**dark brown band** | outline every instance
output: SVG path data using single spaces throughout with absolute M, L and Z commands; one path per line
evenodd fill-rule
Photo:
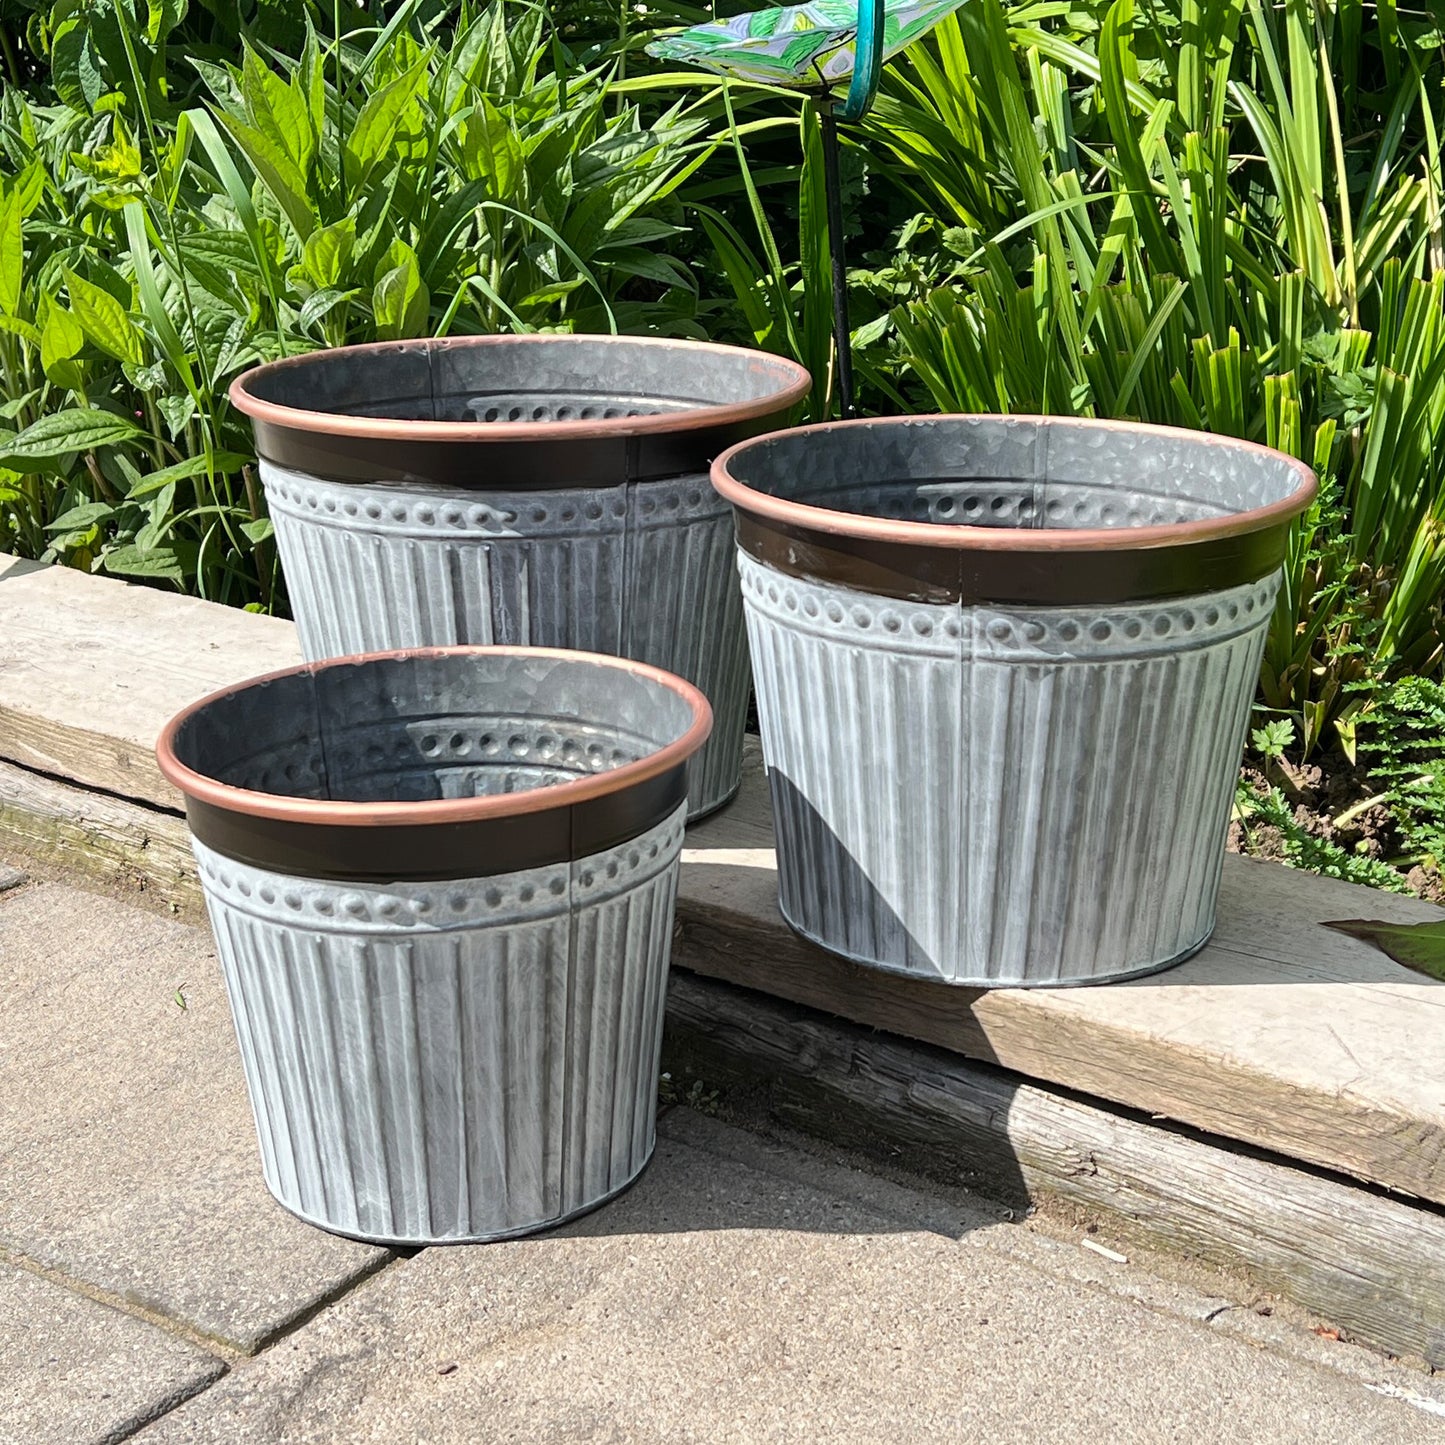
M 239 863 L 289 876 L 364 884 L 404 883 L 488 877 L 571 862 L 626 843 L 666 820 L 686 799 L 686 768 L 683 764 L 626 788 L 565 807 L 456 822 L 362 827 L 284 819 L 225 809 L 189 795 L 185 803 L 190 831 L 204 846 Z
M 1078 550 L 1059 548 L 971 549 L 954 545 L 932 547 L 849 535 L 791 525 L 738 508 L 736 512 L 738 544 L 743 551 L 769 567 L 793 577 L 914 602 L 1035 606 L 1104 605 L 1157 600 L 1219 590 L 1263 579 L 1284 562 L 1290 529 L 1288 520 L 1254 531 L 1153 547 Z
M 716 427 L 628 436 L 614 435 L 522 441 L 416 440 L 355 436 L 285 426 L 256 416 L 253 420 L 257 452 L 268 464 L 339 483 L 405 483 L 479 491 L 522 489 L 543 491 L 570 488 L 615 486 L 707 472 L 712 460 L 730 447 L 784 422 L 787 408 L 754 418 Z

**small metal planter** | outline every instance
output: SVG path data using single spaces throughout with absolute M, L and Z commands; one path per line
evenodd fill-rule
M 263 677 L 198 702 L 167 725 L 156 749 L 164 774 L 182 790 L 242 1054 L 268 1188 L 288 1210 L 327 1229 L 374 1242 L 405 1244 L 489 1240 L 541 1229 L 599 1205 L 636 1178 L 653 1151 L 658 1063 L 688 760 L 707 738 L 711 714 L 698 690 L 649 666 L 580 654 L 517 649 L 448 649 L 347 659 Z
M 719 722 L 713 739 L 690 766 L 689 817 L 701 816 L 726 802 L 738 788 L 749 679 L 729 511 L 707 484 L 708 463 L 728 445 L 783 423 L 811 384 L 802 367 L 762 353 L 701 343 L 612 337 L 491 336 L 376 344 L 312 353 L 254 369 L 233 383 L 232 402 L 253 419 L 261 473 L 304 655 L 311 659 L 399 648 L 461 644 L 532 645 L 581 649 L 642 660 L 685 677 L 708 696 Z
M 1090 421 L 956 416 L 830 424 L 752 440 L 717 460 L 713 483 L 737 508 L 739 555 L 760 719 L 775 812 L 782 911 L 795 930 L 859 963 L 967 986 L 1092 983 L 1164 969 L 1200 948 L 1211 931 L 1235 775 L 1290 525 L 1317 490 L 1307 467 L 1261 446 L 1171 429 Z

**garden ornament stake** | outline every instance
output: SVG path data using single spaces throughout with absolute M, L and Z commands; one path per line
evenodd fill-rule
M 964 0 L 815 0 L 809 4 L 761 10 L 698 26 L 649 44 L 648 52 L 657 57 L 693 65 L 726 77 L 812 93 L 820 99 L 836 354 L 837 388 L 843 417 L 853 412 L 852 356 L 848 315 L 837 121 L 859 121 L 872 105 L 885 59 L 922 37 Z M 846 79 L 849 85 L 841 104 L 836 101 L 835 87 Z

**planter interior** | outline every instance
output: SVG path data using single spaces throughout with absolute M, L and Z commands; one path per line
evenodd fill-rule
M 175 758 L 195 773 L 230 788 L 281 798 L 361 804 L 404 804 L 513 795 L 574 782 L 645 760 L 678 742 L 697 722 L 697 711 L 685 695 L 641 672 L 553 654 L 461 649 L 363 659 L 294 671 L 226 693 L 187 717 L 174 732 Z M 397 826 L 423 826 L 429 811 L 414 808 Z M 316 822 L 341 821 L 339 817 L 317 814 Z
M 1283 455 L 1227 439 L 1163 428 L 1062 420 L 950 417 L 827 428 L 804 428 L 759 439 L 732 453 L 722 474 L 756 494 L 867 519 L 895 520 L 942 526 L 1059 532 L 1140 529 L 1219 521 L 1262 508 L 1290 504 L 1284 523 L 1304 507 L 1289 503 L 1308 484 L 1300 464 Z M 855 535 L 924 546 L 941 542 L 918 533 L 907 537 L 864 526 Z M 961 534 L 956 543 L 967 548 L 970 539 Z M 740 492 L 730 498 L 748 508 Z
M 1185 958 L 1208 938 L 1243 736 L 1290 526 L 1315 494 L 1314 477 L 1295 460 L 1250 444 L 1160 428 L 1062 420 L 938 417 L 811 427 L 738 445 L 715 464 L 714 483 L 734 504 L 759 712 L 777 825 L 781 908 L 796 929 L 837 953 L 872 966 L 971 986 L 1087 984 L 1149 972 Z
M 637 339 L 570 337 L 452 338 L 338 348 L 259 368 L 243 378 L 236 400 L 246 411 L 281 424 L 285 419 L 266 410 L 277 406 L 298 413 L 385 420 L 497 426 L 499 439 L 530 423 L 551 423 L 553 437 L 582 433 L 587 422 L 596 436 L 665 428 L 685 412 L 697 426 L 727 420 L 730 413 L 774 414 L 792 405 L 806 388 L 807 374 L 790 362 L 741 348 Z M 655 429 L 627 424 L 641 418 L 659 418 Z

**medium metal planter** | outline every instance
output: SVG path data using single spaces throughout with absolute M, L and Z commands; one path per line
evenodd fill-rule
M 782 913 L 798 932 L 857 962 L 959 985 L 1095 983 L 1163 969 L 1195 952 L 1211 933 L 1227 825 L 1249 711 L 1291 522 L 1315 496 L 1315 478 L 1301 463 L 1259 446 L 1192 432 L 1106 422 L 950 416 L 815 426 L 746 442 L 717 460 L 712 480 L 737 510 L 739 557 L 765 756 L 774 806 Z
M 764 353 L 694 342 L 579 336 L 490 336 L 386 343 L 310 353 L 254 369 L 232 384 L 231 399 L 253 421 L 262 480 L 304 654 L 308 659 L 420 646 L 495 644 L 564 647 L 634 658 L 679 674 L 702 689 L 718 718 L 715 735 L 690 766 L 689 816 L 698 817 L 727 801 L 738 788 L 749 679 L 729 511 L 707 484 L 710 460 L 732 443 L 782 424 L 811 384 L 802 367 Z
M 711 727 L 707 700 L 686 682 L 640 664 L 565 652 L 515 649 L 445 649 L 348 659 L 281 672 L 205 698 L 169 723 L 157 746 L 162 772 L 181 789 L 238 1035 L 268 1188 L 294 1214 L 337 1233 L 396 1245 L 488 1240 L 538 1230 L 597 1206 L 633 1181 L 653 1152 L 658 1061 L 688 763 Z

